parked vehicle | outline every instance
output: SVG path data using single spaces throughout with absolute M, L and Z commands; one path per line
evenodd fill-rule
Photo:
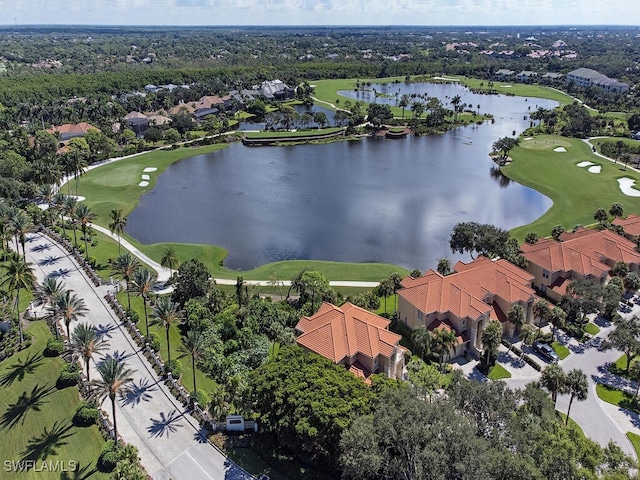
M 556 363 L 558 362 L 559 358 L 558 356 L 551 346 L 551 345 L 539 342 L 534 342 L 533 347 L 542 357 L 549 361 Z

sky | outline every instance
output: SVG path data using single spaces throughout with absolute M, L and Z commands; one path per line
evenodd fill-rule
M 25 24 L 143 25 L 404 25 L 640 25 L 640 0 L 634 0 L 0 0 L 0 25 Z

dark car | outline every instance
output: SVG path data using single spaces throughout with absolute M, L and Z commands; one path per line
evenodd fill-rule
M 550 345 L 539 342 L 534 342 L 533 346 L 536 351 L 543 357 L 548 360 L 555 363 L 559 360 L 558 356 Z

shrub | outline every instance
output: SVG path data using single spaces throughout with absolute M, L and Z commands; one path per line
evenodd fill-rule
M 64 348 L 64 344 L 62 339 L 52 337 L 48 340 L 45 348 L 43 354 L 48 357 L 52 357 L 59 356 L 63 352 Z
M 132 309 L 125 309 L 125 311 L 127 315 L 131 320 L 134 324 L 137 324 L 138 323 L 140 318 L 139 317 L 138 313 Z
M 113 471 L 118 463 L 120 455 L 116 446 L 113 440 L 109 440 L 104 446 L 100 455 L 98 459 L 97 465 L 99 470 L 103 472 L 109 472 Z
M 77 385 L 81 377 L 80 366 L 75 362 L 64 364 L 59 377 L 57 381 L 57 388 L 63 388 L 75 385 Z
M 90 402 L 82 401 L 78 404 L 73 420 L 74 425 L 86 427 L 91 425 L 96 424 L 99 416 L 99 412 L 95 404 Z
M 205 408 L 209 404 L 210 400 L 209 396 L 203 390 L 197 389 L 199 390 L 193 391 L 191 393 L 191 401 L 194 402 L 198 403 L 198 404 L 201 408 Z
M 159 351 L 161 347 L 161 343 L 160 338 L 158 334 L 154 332 L 151 332 L 148 338 L 148 342 L 150 347 L 154 352 L 158 352 Z
M 181 362 L 180 361 L 176 359 L 172 359 L 171 361 L 166 364 L 165 365 L 165 372 L 171 372 L 173 377 L 177 379 L 181 376 L 182 370 Z
M 567 323 L 565 326 L 565 330 L 568 335 L 578 340 L 582 339 L 584 335 L 584 331 L 582 326 L 574 323 Z

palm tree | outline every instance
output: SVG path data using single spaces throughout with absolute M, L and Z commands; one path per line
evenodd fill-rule
M 49 307 L 49 311 L 53 317 L 59 317 L 64 321 L 67 332 L 67 338 L 71 340 L 70 329 L 71 322 L 85 316 L 89 311 L 83 299 L 79 297 L 71 290 L 66 290 L 56 297 L 55 303 Z
M 76 210 L 78 206 L 78 201 L 76 197 L 68 196 L 64 198 L 63 214 L 70 218 L 72 223 L 73 230 L 74 236 L 74 244 L 77 248 L 78 244 L 77 242 L 76 225 Z
M 179 358 L 183 358 L 188 356 L 191 357 L 193 380 L 193 391 L 196 391 L 196 361 L 201 358 L 205 349 L 205 338 L 199 330 L 190 330 L 183 338 L 182 344 L 177 348 L 180 354 Z
M 569 371 L 566 377 L 566 389 L 570 396 L 570 400 L 567 412 L 567 415 L 565 424 L 567 425 L 569 420 L 570 411 L 574 398 L 579 401 L 583 401 L 587 399 L 588 395 L 589 386 L 587 378 L 581 369 L 574 369 Z
M 143 299 L 145 319 L 146 333 L 147 339 L 149 336 L 149 331 L 147 307 L 148 296 L 155 286 L 156 280 L 155 275 L 151 273 L 148 269 L 140 267 L 133 274 L 131 278 L 131 289 L 139 296 Z
M 26 250 L 25 246 L 26 242 L 26 234 L 34 230 L 34 225 L 30 217 L 22 210 L 17 209 L 11 217 L 10 222 L 15 236 L 16 246 L 21 245 L 22 247 L 24 261 L 26 261 Z
M 129 310 L 131 309 L 130 298 L 130 293 L 129 282 L 133 274 L 140 266 L 139 259 L 127 251 L 123 254 L 118 256 L 112 263 L 112 270 L 113 272 L 122 276 L 126 283 L 126 290 Z
M 560 308 L 556 306 L 551 310 L 549 319 L 553 326 L 552 331 L 552 337 L 555 341 L 555 334 L 557 328 L 562 328 L 564 324 L 566 319 L 566 315 L 565 311 Z
M 548 302 L 544 299 L 540 299 L 534 303 L 533 308 L 533 312 L 534 316 L 538 319 L 538 327 L 541 328 L 542 321 L 548 321 L 550 317 L 551 313 L 551 309 Z
M 90 225 L 97 217 L 95 213 L 93 213 L 88 205 L 82 203 L 77 206 L 75 214 L 76 221 L 80 224 L 81 229 L 85 245 L 85 258 L 88 259 L 89 257 L 87 237 L 87 232 Z
M 413 343 L 417 354 L 423 359 L 429 355 L 431 350 L 432 336 L 431 332 L 423 325 L 418 327 L 414 330 L 412 334 L 411 339 Z
M 441 328 L 434 331 L 432 340 L 433 348 L 439 354 L 439 365 L 441 369 L 446 357 L 450 354 L 451 349 L 455 346 L 457 339 L 455 332 L 446 328 Z
M 520 329 L 524 323 L 525 319 L 523 307 L 519 304 L 514 304 L 507 315 L 507 320 L 515 325 L 515 332 L 516 336 L 519 333 Z
M 125 369 L 125 364 L 119 362 L 116 358 L 109 357 L 105 361 L 98 365 L 98 371 L 101 376 L 101 380 L 92 381 L 93 392 L 93 396 L 101 402 L 108 396 L 112 404 L 112 408 L 115 444 L 118 445 L 118 439 L 116 415 L 116 406 L 115 399 L 117 394 L 121 395 L 130 388 L 126 385 L 133 381 L 132 375 L 135 372 L 130 369 Z
M 47 204 L 47 214 L 49 225 L 53 226 L 53 200 L 56 194 L 55 189 L 51 184 L 47 183 L 40 186 L 38 190 L 38 196 L 43 202 Z
M 87 377 L 87 381 L 90 381 L 90 376 L 89 363 L 95 354 L 106 349 L 108 346 L 101 336 L 99 336 L 95 328 L 87 323 L 80 323 L 74 330 L 71 339 L 71 343 L 69 349 L 72 353 L 77 354 L 82 357 L 85 363 Z
M 169 296 L 164 296 L 157 299 L 152 313 L 155 318 L 154 323 L 165 328 L 167 344 L 167 359 L 169 363 L 171 359 L 170 338 L 169 331 L 172 325 L 177 325 L 181 319 L 181 312 L 179 311 L 179 307 L 177 303 L 172 302 Z
M 456 95 L 451 99 L 450 103 L 454 108 L 454 122 L 457 122 L 458 119 L 459 107 L 461 103 L 461 99 L 460 95 Z
M 562 369 L 558 364 L 552 363 L 547 366 L 542 372 L 540 380 L 540 385 L 551 393 L 552 401 L 556 404 L 558 394 L 566 393 L 566 375 Z
M 384 300 L 384 308 L 385 316 L 387 313 L 387 297 L 393 294 L 394 287 L 389 279 L 385 279 L 378 284 L 377 290 L 378 296 L 382 296 Z
M 110 217 L 112 221 L 109 224 L 109 228 L 112 234 L 116 232 L 118 239 L 118 252 L 120 255 L 121 249 L 121 236 L 127 224 L 127 218 L 122 216 L 122 209 L 113 208 L 110 213 Z
M 485 327 L 481 335 L 481 339 L 484 352 L 482 357 L 485 370 L 488 372 L 489 367 L 493 365 L 497 357 L 502 337 L 502 325 L 497 320 L 492 320 Z
M 16 317 L 19 328 L 20 343 L 23 343 L 24 339 L 20 317 L 19 307 L 20 301 L 20 290 L 32 291 L 35 285 L 36 279 L 31 266 L 32 264 L 26 261 L 18 254 L 14 253 L 10 255 L 8 262 L 4 267 L 6 274 L 2 285 L 8 287 L 9 291 L 15 291 L 15 302 L 14 306 L 16 313 Z
M 395 296 L 395 310 L 393 311 L 397 312 L 398 308 L 398 299 L 397 292 L 401 289 L 402 285 L 401 284 L 402 278 L 398 272 L 394 272 L 389 275 L 389 280 L 393 288 L 393 293 Z
M 161 265 L 170 269 L 170 277 L 174 276 L 173 275 L 173 269 L 177 268 L 179 264 L 179 261 L 175 247 L 172 244 L 163 250 L 163 255 L 161 259 Z

